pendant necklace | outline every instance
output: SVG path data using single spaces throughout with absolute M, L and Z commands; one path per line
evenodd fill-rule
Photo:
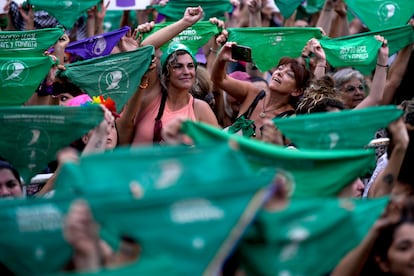
M 266 112 L 271 111 L 273 111 L 279 108 L 276 108 L 268 110 L 265 109 L 265 104 L 266 94 L 265 97 L 263 99 L 263 106 L 262 108 L 263 110 L 259 115 L 260 118 L 265 118 L 266 116 Z

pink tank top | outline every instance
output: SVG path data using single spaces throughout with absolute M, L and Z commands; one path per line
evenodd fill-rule
M 159 108 L 161 103 L 161 94 L 159 94 L 140 115 L 136 118 L 135 125 L 135 131 L 133 140 L 132 145 L 142 144 L 153 144 L 153 138 L 155 119 L 158 113 Z M 171 111 L 166 103 L 163 115 L 161 119 L 163 126 L 169 123 L 171 120 L 179 115 L 186 117 L 190 120 L 196 121 L 194 109 L 194 98 L 190 93 L 190 98 L 188 104 L 182 108 L 175 111 Z

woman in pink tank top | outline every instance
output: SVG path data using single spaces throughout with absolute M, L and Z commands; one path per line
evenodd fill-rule
M 160 92 L 147 107 L 143 111 L 139 113 L 135 121 L 135 132 L 133 140 L 133 144 L 148 144 L 161 142 L 161 132 L 162 126 L 168 124 L 174 118 L 181 117 L 196 121 L 201 121 L 219 127 L 216 116 L 208 104 L 204 101 L 195 98 L 190 94 L 190 90 L 196 82 L 196 73 L 197 61 L 189 48 L 182 44 L 173 42 L 163 54 L 160 59 L 161 65 L 161 73 L 160 82 L 162 87 Z

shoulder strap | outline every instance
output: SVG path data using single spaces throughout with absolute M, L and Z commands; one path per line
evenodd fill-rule
M 289 116 L 294 114 L 296 112 L 293 110 L 288 110 L 286 111 L 285 111 L 276 116 L 276 118 L 281 118 Z
M 250 119 L 250 117 L 253 111 L 257 105 L 260 100 L 264 98 L 266 94 L 264 90 L 261 90 L 257 95 L 254 100 L 245 113 L 238 117 L 244 116 L 246 119 Z
M 162 91 L 162 96 L 158 113 L 155 119 L 154 130 L 153 141 L 154 143 L 158 143 L 161 142 L 162 138 L 161 135 L 162 123 L 161 118 L 162 118 L 165 107 L 167 97 L 167 93 L 166 91 Z

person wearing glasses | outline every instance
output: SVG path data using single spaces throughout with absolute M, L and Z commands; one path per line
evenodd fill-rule
M 367 85 L 364 76 L 357 70 L 350 68 L 344 68 L 339 70 L 332 75 L 337 90 L 338 90 L 341 97 L 344 102 L 346 108 L 351 109 L 358 109 L 382 104 L 387 76 L 388 62 L 388 55 L 389 51 L 387 41 L 381 36 L 377 36 L 375 38 L 383 43 L 378 52 L 375 73 L 372 79 L 372 85 L 371 85 L 368 93 Z

